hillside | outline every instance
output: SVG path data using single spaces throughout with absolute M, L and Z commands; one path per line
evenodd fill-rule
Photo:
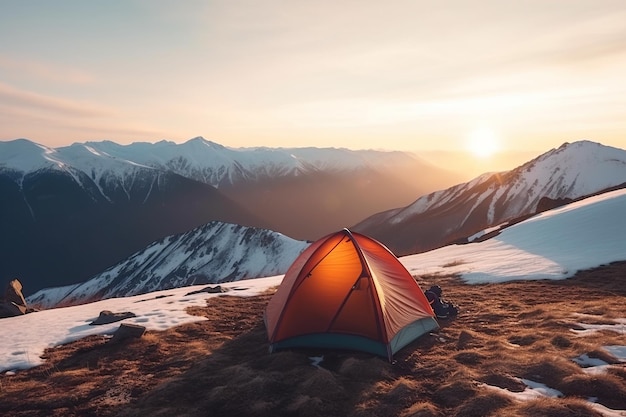
M 369 355 L 350 352 L 309 351 L 295 350 L 268 354 L 262 311 L 272 293 L 243 299 L 226 295 L 208 299 L 205 307 L 192 307 L 189 312 L 209 319 L 161 331 L 150 331 L 141 339 L 112 345 L 104 336 L 92 336 L 46 351 L 46 364 L 14 374 L 0 376 L 0 414 L 15 416 L 274 416 L 484 416 L 488 415 L 573 417 L 588 416 L 623 416 L 626 411 L 626 369 L 604 346 L 624 345 L 623 331 L 617 323 L 623 319 L 623 303 L 626 296 L 626 263 L 622 262 L 579 273 L 569 280 L 500 283 L 480 286 L 469 285 L 452 276 L 422 277 L 422 282 L 442 284 L 448 297 L 461 305 L 462 314 L 453 321 L 443 322 L 440 331 L 419 339 L 398 353 L 393 364 Z M 562 397 L 549 397 L 527 387 L 532 381 L 559 391 Z M 583 363 L 614 363 L 613 367 L 582 367 L 576 364 L 577 357 Z M 581 329 L 601 325 L 608 329 L 586 335 Z M 313 357 L 322 357 L 319 367 L 313 365 Z
M 151 244 L 146 248 L 133 254 L 128 258 L 84 282 L 68 286 L 47 288 L 38 291 L 26 298 L 29 305 L 41 309 L 82 304 L 115 297 L 125 297 L 168 289 L 202 284 L 230 282 L 245 279 L 272 276 L 285 273 L 295 258 L 308 246 L 307 242 L 295 240 L 272 231 L 218 222 L 212 222 L 181 234 L 167 237 Z

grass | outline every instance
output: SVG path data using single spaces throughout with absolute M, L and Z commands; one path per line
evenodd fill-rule
M 617 365 L 604 374 L 588 374 L 571 359 L 584 354 L 610 362 L 616 362 L 601 346 L 625 344 L 624 334 L 606 330 L 582 338 L 571 331 L 579 323 L 608 324 L 623 316 L 626 297 L 626 261 L 583 272 L 570 280 L 516 282 L 467 286 L 451 275 L 417 278 L 423 288 L 436 284 L 443 286 L 446 297 L 462 306 L 458 318 L 440 322 L 442 328 L 413 342 L 396 355 L 394 364 L 364 353 L 340 351 L 290 350 L 269 354 L 262 314 L 272 293 L 244 299 L 227 295 L 207 300 L 207 306 L 189 309 L 191 313 L 205 316 L 210 320 L 180 326 L 164 332 L 147 332 L 142 338 L 112 345 L 102 336 L 93 336 L 46 351 L 46 364 L 11 375 L 0 375 L 0 415 L 21 416 L 273 416 L 399 416 L 403 417 L 494 416 L 543 416 L 572 417 L 601 415 L 585 399 L 596 396 L 598 403 L 613 409 L 626 409 L 626 369 Z M 525 391 L 521 378 L 539 382 L 563 393 L 563 397 L 520 401 L 510 394 Z M 321 368 L 313 367 L 310 357 L 324 355 Z

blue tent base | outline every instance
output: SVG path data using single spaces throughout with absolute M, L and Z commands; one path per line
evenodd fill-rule
M 336 333 L 321 333 L 302 335 L 282 340 L 274 343 L 270 345 L 270 353 L 283 349 L 296 348 L 317 348 L 360 351 L 374 354 L 386 358 L 391 362 L 395 353 L 422 335 L 440 327 L 434 318 L 429 317 L 427 318 L 419 319 L 400 330 L 388 345 L 379 341 L 361 336 L 355 335 Z
M 392 355 L 413 341 L 421 336 L 439 328 L 439 325 L 433 317 L 427 317 L 415 321 L 407 325 L 400 330 L 390 342 L 389 344 Z

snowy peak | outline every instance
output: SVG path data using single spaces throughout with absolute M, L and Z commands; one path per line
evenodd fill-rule
M 28 302 L 41 308 L 75 305 L 102 299 L 135 295 L 161 290 L 201 284 L 229 282 L 244 279 L 265 277 L 283 274 L 296 257 L 308 246 L 307 242 L 295 240 L 272 231 L 219 222 L 212 222 L 185 233 L 169 236 L 153 243 L 144 249 L 135 253 L 125 260 L 81 284 L 41 290 L 29 297 Z
M 111 155 L 102 147 L 93 146 L 88 143 L 84 144 L 76 143 L 70 146 L 54 149 L 23 139 L 6 142 L 0 142 L 0 171 L 4 169 L 19 173 L 21 177 L 44 169 L 58 171 L 71 176 L 78 184 L 85 188 L 89 188 L 93 184 L 85 184 L 86 178 L 88 178 L 99 187 L 104 197 L 108 198 L 102 190 L 104 183 L 113 181 L 118 182 L 129 176 L 135 176 L 139 171 L 155 169 L 123 158 L 119 158 Z
M 448 203 L 473 200 L 476 206 L 480 206 L 484 201 L 489 201 L 486 221 L 491 224 L 535 211 L 541 198 L 560 199 L 566 198 L 573 199 L 594 193 L 626 182 L 626 150 L 609 147 L 589 141 L 582 141 L 571 144 L 565 144 L 544 154 L 512 171 L 493 174 L 484 174 L 469 182 L 455 186 L 443 191 L 439 191 L 421 198 L 400 213 L 393 221 L 399 222 L 411 215 L 421 213 L 427 210 L 436 208 Z
M 577 197 L 590 194 L 605 188 L 626 182 L 626 150 L 606 146 L 590 141 L 581 141 L 573 143 L 565 143 L 561 147 L 552 150 L 525 164 L 513 171 L 511 180 L 515 182 L 525 182 L 536 187 L 543 186 L 543 190 L 537 189 L 538 193 L 545 192 L 546 196 L 553 198 L 560 196 Z
M 26 139 L 18 139 L 5 142 L 0 142 L 0 168 L 21 172 L 30 172 L 39 170 L 45 168 L 57 167 L 62 169 L 65 165 L 61 159 L 62 159 L 55 149 L 40 145 Z
M 559 201 L 566 202 L 626 184 L 626 151 L 588 141 L 581 141 L 562 145 L 511 171 L 482 175 L 469 182 L 423 196 L 408 206 L 376 214 L 356 225 L 353 229 L 374 236 L 402 255 L 421 252 L 445 245 L 489 227 L 536 213 L 542 201 Z

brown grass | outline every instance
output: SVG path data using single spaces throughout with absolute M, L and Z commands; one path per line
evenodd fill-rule
M 5 416 L 316 416 L 400 416 L 404 417 L 485 416 L 546 416 L 565 417 L 601 415 L 584 400 L 591 396 L 608 408 L 626 410 L 626 369 L 618 364 L 605 374 L 589 375 L 571 360 L 583 353 L 610 362 L 617 362 L 600 346 L 625 344 L 624 334 L 607 331 L 580 338 L 572 330 L 577 322 L 606 324 L 623 317 L 626 298 L 626 261 L 581 273 L 571 280 L 516 282 L 470 286 L 449 275 L 418 278 L 422 288 L 436 283 L 444 287 L 445 296 L 461 305 L 461 314 L 455 320 L 441 321 L 441 329 L 412 343 L 396 355 L 394 364 L 361 352 L 298 350 L 269 353 L 261 314 L 272 293 L 244 299 L 228 296 L 208 299 L 206 307 L 189 309 L 191 313 L 205 316 L 210 320 L 181 326 L 162 332 L 148 332 L 140 339 L 114 344 L 101 336 L 93 336 L 45 351 L 46 364 L 11 375 L 0 375 L 0 415 Z M 526 388 L 519 378 L 541 382 L 564 393 L 564 398 L 544 398 L 521 402 L 505 392 L 488 389 L 485 384 L 520 393 Z M 312 366 L 310 357 L 324 355 L 320 369 Z
M 583 400 L 577 399 L 558 399 L 546 398 L 527 402 L 518 405 L 515 410 L 511 410 L 511 414 L 503 414 L 514 417 L 536 417 L 540 416 L 553 417 L 602 417 L 602 414 L 590 408 Z

